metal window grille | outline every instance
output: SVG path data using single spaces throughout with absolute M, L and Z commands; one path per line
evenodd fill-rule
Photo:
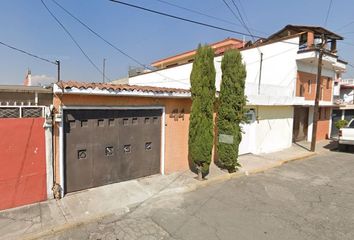
M 30 107 L 32 108 L 27 107 L 29 108 L 25 107 L 27 108 L 22 108 L 22 118 L 35 118 L 42 117 L 43 115 L 43 108 L 41 107 Z
M 6 106 L 1 107 L 0 105 L 0 118 L 36 118 L 43 117 L 44 115 L 44 107 L 42 106 L 35 107 L 15 106 Z
M 19 118 L 20 116 L 20 108 L 14 107 L 12 108 L 0 108 L 0 118 Z

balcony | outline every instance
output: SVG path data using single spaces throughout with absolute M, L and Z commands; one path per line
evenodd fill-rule
M 323 55 L 322 62 L 324 68 L 331 69 L 337 72 L 342 72 L 346 70 L 346 62 L 339 60 L 337 55 L 330 52 L 331 51 L 325 50 Z M 317 66 L 318 62 L 319 55 L 319 51 L 317 49 L 313 48 L 309 48 L 305 49 L 300 49 L 297 53 L 297 55 L 296 60 L 303 63 L 308 64 L 312 66 Z
M 318 49 L 323 45 L 323 41 L 321 35 L 322 34 L 311 32 L 306 32 L 300 36 L 299 45 L 299 49 L 296 60 L 311 66 L 317 66 L 318 63 L 319 53 Z M 322 60 L 324 68 L 331 69 L 337 72 L 341 72 L 345 71 L 347 63 L 343 61 L 338 59 L 337 50 L 337 40 L 340 40 L 340 38 L 332 36 L 329 36 L 326 41 L 323 47 L 324 49 L 324 54 Z

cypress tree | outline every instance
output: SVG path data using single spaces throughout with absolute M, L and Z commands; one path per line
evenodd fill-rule
M 203 46 L 199 45 L 193 64 L 193 66 L 190 78 L 191 82 L 191 88 L 192 104 L 190 116 L 189 135 L 189 159 L 197 170 L 199 181 L 208 173 L 211 159 L 213 144 L 213 109 L 215 97 L 215 79 L 214 56 L 213 50 L 208 46 Z
M 242 62 L 242 56 L 238 50 L 229 50 L 224 54 L 221 65 L 222 73 L 222 80 L 220 89 L 218 115 L 217 123 L 219 138 L 217 145 L 218 157 L 218 164 L 230 172 L 234 172 L 239 165 L 237 160 L 238 156 L 239 145 L 241 141 L 242 135 L 241 123 L 246 122 L 245 113 L 246 97 L 244 93 L 245 87 L 246 70 L 244 65 Z

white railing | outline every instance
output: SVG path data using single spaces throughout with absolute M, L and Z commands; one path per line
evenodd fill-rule
M 340 82 L 342 84 L 350 84 L 354 85 L 354 79 L 341 79 Z

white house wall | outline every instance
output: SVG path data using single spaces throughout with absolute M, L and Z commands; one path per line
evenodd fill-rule
M 291 147 L 292 143 L 293 121 L 293 112 L 294 110 L 292 106 L 276 106 L 278 107 L 259 106 L 257 110 L 258 119 L 255 123 L 255 143 L 253 147 L 253 153 L 257 154 L 260 153 L 265 153 L 277 151 L 287 148 Z
M 260 91 L 260 95 L 265 96 L 271 96 L 277 99 L 277 97 L 289 97 L 294 98 L 295 94 L 296 74 L 297 70 L 296 59 L 298 48 L 299 37 L 295 37 L 282 42 L 278 42 L 262 46 L 258 48 L 254 48 L 241 51 L 242 57 L 247 69 L 246 86 L 245 92 L 247 96 L 258 96 L 258 89 L 260 66 L 260 51 L 263 53 L 262 72 Z M 192 70 L 192 63 L 182 65 L 140 75 L 129 78 L 129 84 L 134 85 L 140 85 L 177 88 L 190 89 L 190 74 Z M 216 71 L 216 89 L 219 90 L 221 81 L 221 64 L 222 56 L 214 57 L 214 63 Z M 280 100 L 281 104 L 285 104 L 283 100 Z M 268 103 L 263 104 L 268 105 Z
M 298 72 L 299 71 L 310 73 L 316 75 L 317 75 L 317 63 L 310 64 L 306 64 L 302 62 L 299 61 L 297 64 L 298 68 Z M 322 76 L 329 77 L 333 79 L 335 79 L 336 75 L 336 72 L 332 69 L 324 68 L 323 66 L 321 73 Z
M 246 83 L 246 95 L 258 95 L 258 90 L 260 67 L 260 51 L 263 55 L 260 95 L 285 96 L 295 96 L 294 91 L 295 93 L 296 74 L 297 68 L 295 59 L 297 54 L 299 38 L 297 37 L 279 42 L 262 46 L 262 47 L 241 51 L 243 59 L 246 65 L 247 74 Z

